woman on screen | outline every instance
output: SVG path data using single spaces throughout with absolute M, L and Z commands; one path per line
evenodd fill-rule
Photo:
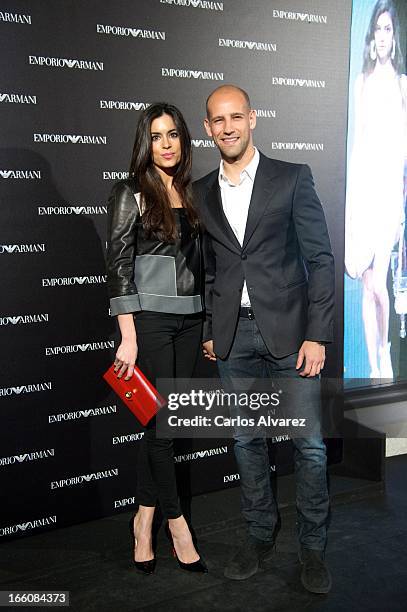
M 136 360 L 142 371 L 154 385 L 157 378 L 190 378 L 200 351 L 202 312 L 200 269 L 200 242 L 197 217 L 193 205 L 191 191 L 191 139 L 185 122 L 178 108 L 164 103 L 157 103 L 149 106 L 141 115 L 137 127 L 130 169 L 130 178 L 119 182 L 113 187 L 108 206 L 108 228 L 107 281 L 112 315 L 117 315 L 122 340 L 116 354 L 115 365 L 118 376 L 131 377 Z M 140 445 L 137 466 L 137 491 L 138 511 L 131 523 L 135 567 L 145 573 L 152 573 L 156 565 L 152 530 L 155 507 L 158 501 L 168 524 L 168 531 L 181 569 L 202 572 L 207 571 L 195 548 L 188 525 L 180 510 L 175 475 L 172 440 L 156 437 L 156 422 L 154 417 L 148 425 Z
M 392 379 L 393 371 L 390 352 L 389 331 L 389 298 L 387 282 L 391 253 L 400 236 L 404 215 L 404 169 L 406 153 L 407 117 L 406 112 L 407 80 L 404 74 L 399 38 L 399 20 L 392 0 L 379 0 L 374 7 L 365 40 L 362 72 L 357 78 L 355 85 L 355 128 L 354 143 L 349 168 L 346 207 L 346 229 L 345 264 L 348 275 L 354 278 L 361 278 L 363 285 L 362 314 L 370 368 L 370 377 Z

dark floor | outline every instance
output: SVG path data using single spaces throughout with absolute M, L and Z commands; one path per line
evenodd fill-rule
M 277 555 L 250 579 L 239 583 L 223 578 L 223 567 L 235 548 L 244 530 L 238 511 L 238 488 L 195 498 L 193 504 L 194 521 L 201 549 L 210 569 L 208 575 L 193 575 L 179 570 L 164 538 L 160 537 L 156 573 L 150 576 L 139 575 L 130 565 L 130 541 L 127 537 L 129 514 L 124 514 L 2 544 L 0 548 L 0 590 L 69 590 L 71 599 L 70 611 L 79 612 L 128 612 L 136 610 L 154 612 L 210 611 L 235 612 L 316 610 L 321 611 L 395 612 L 407 610 L 407 492 L 406 481 L 407 455 L 386 459 L 387 482 L 385 494 L 374 487 L 364 486 L 363 495 L 346 494 L 346 482 L 332 478 L 334 499 L 327 557 L 333 576 L 333 588 L 328 596 L 308 594 L 300 584 L 295 529 L 295 514 L 290 506 L 284 507 L 285 484 L 280 486 L 279 497 L 283 499 L 283 526 L 277 541 Z M 19 608 L 30 611 L 39 608 Z

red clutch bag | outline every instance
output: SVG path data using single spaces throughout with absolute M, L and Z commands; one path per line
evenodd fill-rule
M 146 425 L 150 420 L 166 403 L 155 388 L 144 375 L 136 365 L 134 368 L 133 376 L 128 380 L 124 380 L 124 376 L 119 379 L 114 369 L 114 363 L 102 376 L 136 417 L 142 425 Z

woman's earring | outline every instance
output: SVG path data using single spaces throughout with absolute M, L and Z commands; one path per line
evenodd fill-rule
M 370 57 L 372 61 L 375 61 L 377 58 L 377 54 L 375 42 L 373 39 L 370 44 Z
M 395 41 L 393 37 L 393 41 L 391 55 L 391 59 L 394 60 L 395 58 Z

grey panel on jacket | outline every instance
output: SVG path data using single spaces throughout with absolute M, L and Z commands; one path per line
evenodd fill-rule
M 177 296 L 176 268 L 174 257 L 168 256 L 144 254 L 136 256 L 134 271 L 134 281 L 140 295 L 141 294 L 151 294 L 165 296 Z
M 158 312 L 179 314 L 181 315 L 198 313 L 202 311 L 202 300 L 200 295 L 188 296 L 159 296 L 148 294 L 140 294 L 140 302 L 142 310 L 154 311 Z
M 169 296 L 143 293 L 126 296 L 121 296 L 110 299 L 110 307 L 112 316 L 120 314 L 136 313 L 143 310 L 167 313 L 182 314 L 194 314 L 202 311 L 202 302 L 201 295 L 187 296 Z
M 141 310 L 140 299 L 139 294 L 133 294 L 131 295 L 126 295 L 113 298 L 110 299 L 110 305 L 111 317 L 119 314 L 125 314 L 135 312 Z

